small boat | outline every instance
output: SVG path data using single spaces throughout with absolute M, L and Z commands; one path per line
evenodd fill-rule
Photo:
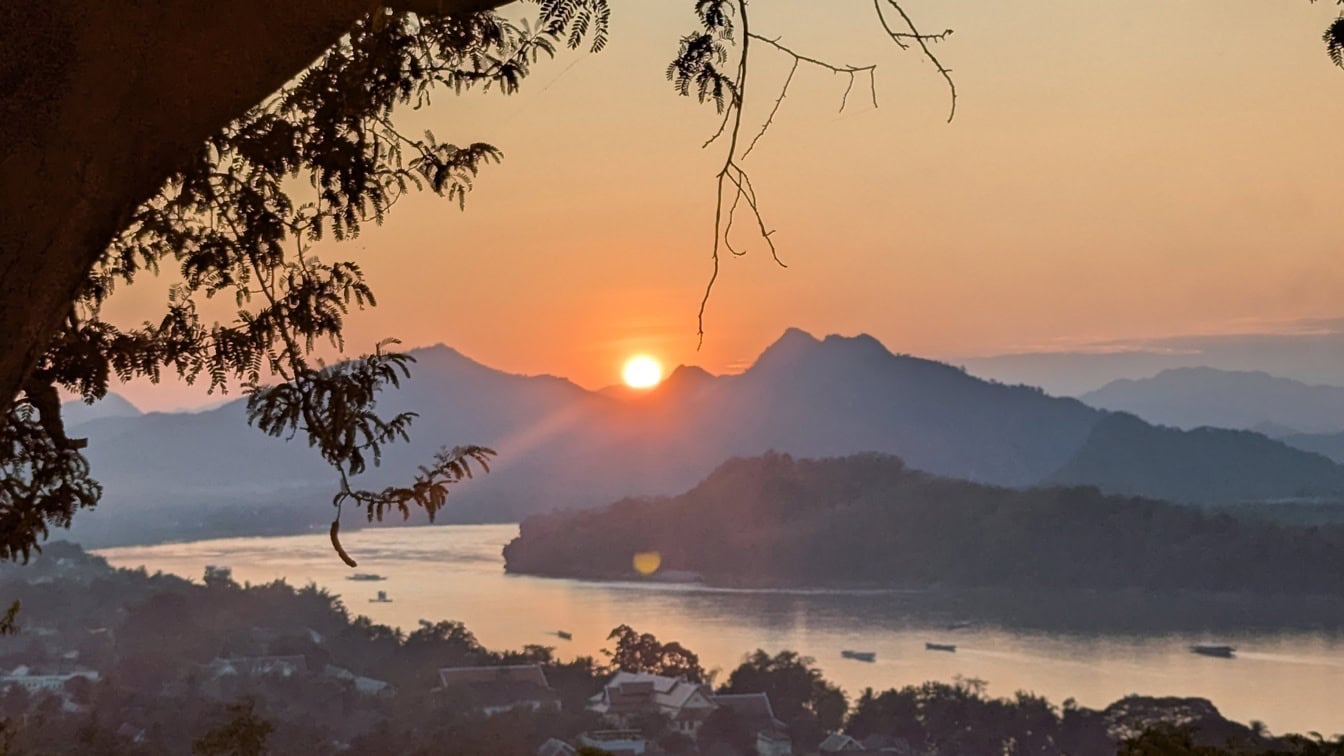
M 356 573 L 345 578 L 352 581 L 382 581 L 388 579 L 385 577 L 380 575 L 369 573 Z
M 950 644 L 930 642 L 925 643 L 926 650 L 932 651 L 955 652 L 957 648 L 955 644 Z
M 561 639 L 566 640 L 572 640 L 573 636 L 570 632 L 562 630 L 555 631 L 555 635 Z
M 952 631 L 969 628 L 972 624 L 970 621 L 963 620 L 959 621 L 955 621 L 947 625 L 947 630 Z
M 370 598 L 369 603 L 389 603 L 393 600 L 389 598 L 386 591 L 378 591 L 376 598 Z
M 876 653 L 869 651 L 841 650 L 841 656 L 844 658 L 866 662 L 874 662 L 876 658 Z
M 1191 652 L 1202 655 L 1221 658 L 1232 658 L 1235 652 L 1235 648 L 1227 645 L 1211 644 L 1195 644 L 1190 647 Z

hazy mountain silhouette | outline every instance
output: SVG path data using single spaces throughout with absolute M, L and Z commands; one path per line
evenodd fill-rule
M 1291 434 L 1283 436 L 1279 440 L 1286 444 L 1295 448 L 1325 456 L 1338 463 L 1344 463 L 1344 432 L 1336 433 L 1308 434 Z
M 1087 441 L 1068 464 L 1043 481 L 1052 484 L 1093 484 L 1107 493 L 1142 496 L 1192 502 L 1225 502 L 1330 496 L 1344 491 L 1344 469 L 1325 457 L 1298 450 L 1254 432 L 1207 428 L 1184 431 L 1169 427 L 1155 427 L 1132 415 L 1114 413 L 1103 416 Z
M 512 375 L 486 367 L 443 345 L 415 350 L 414 376 L 379 409 L 419 411 L 411 444 L 392 448 L 382 467 L 365 476 L 370 487 L 404 481 L 438 446 L 479 442 L 500 451 L 494 473 L 460 486 L 443 516 L 460 521 L 511 520 L 552 509 L 597 506 L 626 495 L 667 494 L 686 489 L 728 458 L 773 450 L 814 458 L 873 452 L 899 455 L 914 468 L 979 482 L 1017 487 L 1055 481 L 1097 484 L 1104 489 L 1200 502 L 1295 496 L 1301 492 L 1344 492 L 1344 467 L 1253 434 L 1188 433 L 1109 416 L 1074 399 L 1051 398 L 1036 388 L 989 383 L 946 364 L 892 353 L 870 336 L 818 338 L 791 328 L 740 375 L 714 376 L 696 367 L 679 367 L 657 389 L 588 391 L 560 377 Z M 241 400 L 196 415 L 156 413 L 134 418 L 107 418 L 86 425 L 94 474 L 107 487 L 103 507 L 76 517 L 75 537 L 90 543 L 192 537 L 241 532 L 292 532 L 329 523 L 333 475 L 304 444 L 269 438 L 246 426 Z
M 1188 429 L 1204 426 L 1263 431 L 1271 429 L 1271 435 L 1283 435 L 1285 430 L 1309 433 L 1329 433 L 1344 430 L 1344 387 L 1311 385 L 1261 372 L 1223 370 L 1200 367 L 1165 370 L 1150 378 L 1137 380 L 1120 379 L 1078 398 L 1094 407 L 1131 413 L 1151 422 Z
M 62 419 L 67 428 L 73 428 L 88 422 L 105 418 L 136 417 L 142 414 L 141 410 L 125 398 L 115 393 L 109 392 L 102 399 L 90 404 L 78 399 L 63 402 L 61 409 Z

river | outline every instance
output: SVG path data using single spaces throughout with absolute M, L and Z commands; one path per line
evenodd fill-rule
M 931 611 L 919 594 L 885 591 L 789 590 L 738 590 L 669 583 L 605 583 L 506 575 L 500 548 L 518 533 L 515 525 L 386 528 L 346 533 L 345 545 L 360 562 L 359 571 L 387 576 L 384 582 L 353 582 L 324 535 L 227 539 L 99 550 L 116 567 L 138 567 L 200 579 L 206 564 L 232 567 L 236 581 L 258 583 L 282 578 L 295 585 L 315 583 L 339 594 L 350 611 L 410 631 L 422 620 L 462 620 L 487 648 L 502 649 L 534 644 L 554 645 L 561 656 L 598 655 L 611 628 L 623 623 L 697 651 L 705 668 L 729 671 L 750 651 L 792 649 L 815 658 L 826 675 L 853 696 L 867 686 L 880 689 L 932 680 L 951 681 L 958 676 L 986 681 L 990 695 L 1008 696 L 1021 689 L 1044 695 L 1057 705 L 1070 696 L 1083 706 L 1100 707 L 1128 694 L 1198 696 L 1212 700 L 1226 716 L 1244 722 L 1260 719 L 1274 732 L 1344 733 L 1344 635 L 1322 630 L 1241 630 L 1214 637 L 1196 628 L 1146 632 L 1088 629 L 1053 629 L 982 619 L 953 631 L 946 606 Z M 1219 659 L 1190 654 L 1188 645 L 1213 639 L 1237 646 L 1236 659 Z M 844 648 L 877 652 L 874 664 L 842 659 Z M 955 643 L 956 653 L 925 651 L 925 641 Z M 381 589 L 393 600 L 382 604 L 369 601 Z M 557 629 L 573 633 L 572 642 L 557 638 Z

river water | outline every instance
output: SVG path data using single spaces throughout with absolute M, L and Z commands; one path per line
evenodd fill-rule
M 281 578 L 296 586 L 314 582 L 341 596 L 348 609 L 379 622 L 412 631 L 420 620 L 460 619 L 487 648 L 502 649 L 537 644 L 554 646 L 562 657 L 599 654 L 609 630 L 622 623 L 695 650 L 707 669 L 719 668 L 723 677 L 752 649 L 793 650 L 815 658 L 826 675 L 854 697 L 865 687 L 879 689 L 960 676 L 986 681 L 991 695 L 1008 696 L 1021 689 L 1043 695 L 1057 704 L 1070 697 L 1083 706 L 1100 707 L 1128 694 L 1208 697 L 1227 716 L 1243 722 L 1260 719 L 1274 732 L 1344 733 L 1344 636 L 1327 630 L 1246 629 L 1218 634 L 1176 623 L 1167 630 L 1108 630 L 1091 623 L 1057 622 L 1057 627 L 976 617 L 968 627 L 949 629 L 965 616 L 942 604 L 932 609 L 920 594 L 887 591 L 739 590 L 666 583 L 605 583 L 506 575 L 500 548 L 518 533 L 515 525 L 386 528 L 346 533 L 345 545 L 360 562 L 358 570 L 388 577 L 382 582 L 353 582 L 324 535 L 228 539 L 100 550 L 113 565 L 167 572 L 199 580 L 207 564 L 232 567 L 236 581 L 258 583 Z M 1215 640 L 1237 646 L 1236 659 L 1217 659 L 1189 653 L 1189 644 Z M 841 658 L 844 648 L 876 652 L 874 664 Z M 925 651 L 926 641 L 955 643 L 956 653 Z M 388 592 L 390 603 L 369 602 L 379 589 Z M 572 642 L 554 636 L 557 629 L 573 633 Z

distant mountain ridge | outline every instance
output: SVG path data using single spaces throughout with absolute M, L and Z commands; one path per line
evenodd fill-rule
M 101 399 L 91 404 L 78 399 L 70 400 L 62 403 L 61 412 L 64 424 L 71 428 L 96 420 L 107 418 L 137 417 L 143 414 L 141 410 L 124 397 L 110 391 Z
M 715 376 L 694 367 L 682 367 L 651 391 L 587 390 L 559 377 L 514 375 L 494 370 L 442 345 L 412 351 L 419 361 L 400 391 L 387 394 L 381 411 L 418 411 L 411 444 L 391 448 L 383 467 L 367 475 L 370 487 L 404 481 L 438 446 L 479 442 L 501 452 L 494 472 L 458 487 L 443 515 L 457 521 L 511 521 L 549 510 L 600 505 L 626 495 L 671 493 L 688 488 L 727 458 L 757 455 L 773 450 L 812 458 L 870 452 L 898 455 L 914 468 L 983 483 L 1018 487 L 1050 482 L 1094 484 L 1111 491 L 1202 502 L 1344 494 L 1344 467 L 1254 434 L 1186 433 L 1095 410 L 1076 400 L 1052 397 L 1035 388 L 986 382 L 947 364 L 892 353 L 870 335 L 818 337 L 790 328 L 742 374 Z M 227 534 L 302 531 L 329 523 L 333 475 L 301 441 L 283 443 L 246 426 L 241 400 L 207 412 L 104 419 L 87 425 L 93 474 L 106 486 L 103 506 L 77 516 L 74 536 L 90 544 L 204 537 Z
M 1149 422 L 1189 429 L 1206 426 L 1244 430 L 1271 430 L 1276 436 L 1297 433 L 1330 433 L 1344 430 L 1344 387 L 1312 385 L 1258 371 L 1231 371 L 1205 367 L 1167 369 L 1150 378 L 1136 380 L 1120 379 L 1079 397 L 1085 403 L 1098 408 L 1132 413 Z

